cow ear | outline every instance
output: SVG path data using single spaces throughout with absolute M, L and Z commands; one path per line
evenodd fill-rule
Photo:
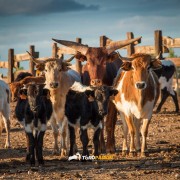
M 114 97 L 117 93 L 118 95 L 118 90 L 116 89 L 111 89 L 109 93 L 110 93 L 110 96 L 114 95 Z
M 93 102 L 94 100 L 94 91 L 90 90 L 86 90 L 85 93 L 88 98 L 89 102 Z
M 25 94 L 23 95 L 27 95 L 27 89 L 20 89 L 19 92 L 20 95 Z
M 19 95 L 18 95 L 20 99 L 27 99 L 27 89 L 20 89 L 19 91 Z
M 79 51 L 75 56 L 75 58 L 82 62 L 87 61 L 87 60 L 86 56 L 82 55 Z
M 69 70 L 71 68 L 69 67 L 71 64 L 66 62 L 62 62 L 62 70 L 65 71 Z
M 44 88 L 43 91 L 43 96 L 49 97 L 50 96 L 50 92 L 49 89 Z
M 119 57 L 118 53 L 114 52 L 112 52 L 112 53 L 108 55 L 108 62 L 112 62 L 118 59 L 119 59 Z
M 132 69 L 132 62 L 126 61 L 128 62 L 123 62 L 121 66 L 121 69 L 125 70 L 123 71 L 128 71 Z

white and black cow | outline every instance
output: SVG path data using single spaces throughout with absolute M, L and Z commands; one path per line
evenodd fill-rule
M 80 127 L 80 137 L 83 147 L 83 151 L 82 155 L 84 156 L 88 156 L 89 154 L 87 147 L 89 141 L 87 131 L 90 127 L 94 129 L 93 144 L 94 142 L 94 155 L 98 155 L 99 153 L 98 149 L 99 145 L 99 137 L 102 127 L 102 122 L 103 118 L 107 113 L 107 108 L 109 97 L 117 93 L 117 90 L 115 90 L 111 87 L 107 86 L 93 87 L 87 87 L 83 86 L 79 83 L 75 82 L 74 84 L 69 91 L 66 97 L 66 99 L 65 114 L 68 120 L 69 129 L 70 133 L 70 147 L 69 156 L 72 156 L 75 152 L 76 143 L 75 142 L 76 137 L 75 132 L 76 127 Z
M 21 90 L 20 94 L 23 95 L 27 95 L 27 99 L 21 97 L 18 101 L 15 110 L 16 116 L 20 122 L 24 124 L 24 126 L 27 138 L 27 151 L 28 153 L 26 157 L 26 160 L 30 160 L 30 162 L 31 166 L 36 164 L 35 163 L 35 154 L 36 152 L 36 157 L 38 161 L 39 165 L 43 165 L 44 163 L 42 152 L 43 142 L 43 138 L 46 130 L 47 122 L 50 118 L 52 114 L 52 104 L 49 98 L 48 99 L 49 94 L 49 90 L 45 89 L 42 88 L 44 88 L 44 84 L 28 84 L 26 88 Z
M 9 148 L 10 146 L 10 90 L 8 84 L 6 83 L 2 80 L 0 80 L 0 136 L 3 128 L 3 123 L 5 126 L 6 132 L 7 134 L 6 139 L 5 148 Z
M 162 68 L 155 70 L 154 71 L 158 77 L 159 83 L 160 83 L 161 95 L 161 99 L 159 104 L 156 110 L 156 112 L 160 112 L 162 107 L 166 100 L 168 96 L 171 96 L 173 99 L 175 106 L 175 111 L 178 112 L 179 110 L 178 100 L 176 91 L 173 88 L 173 77 L 176 70 L 176 67 L 174 63 L 170 60 L 161 60 L 162 64 Z

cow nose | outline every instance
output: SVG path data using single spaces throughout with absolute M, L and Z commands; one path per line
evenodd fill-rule
M 102 80 L 100 79 L 92 79 L 90 83 L 92 86 L 101 86 L 102 84 Z
M 50 87 L 53 88 L 57 88 L 58 87 L 58 83 L 52 82 L 54 83 L 50 83 Z
M 136 83 L 136 88 L 139 89 L 145 89 L 146 87 L 146 83 L 144 82 L 140 82 Z

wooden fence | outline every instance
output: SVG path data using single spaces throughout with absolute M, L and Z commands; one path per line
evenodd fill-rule
M 134 53 L 145 53 L 157 55 L 160 53 L 160 58 L 163 59 L 163 53 L 169 53 L 169 48 L 180 48 L 180 38 L 172 38 L 168 36 L 162 36 L 162 31 L 158 30 L 157 29 L 154 33 L 154 45 L 142 46 L 137 45 L 142 41 L 140 41 L 122 48 L 127 50 L 127 55 L 129 56 Z M 8 54 L 8 61 L 4 62 L 0 60 L 0 68 L 8 68 L 8 80 L 7 80 L 9 83 L 14 81 L 13 67 L 18 68 L 19 68 L 19 64 L 21 61 L 25 61 L 29 60 L 29 56 L 27 53 L 21 54 L 14 54 L 14 49 L 9 49 Z M 75 50 L 61 46 L 62 47 L 57 47 L 57 43 L 54 43 L 52 47 L 52 57 L 57 57 L 61 55 L 62 54 L 75 54 L 76 52 Z M 109 38 L 105 36 L 100 36 L 100 47 L 102 47 L 107 45 L 113 41 Z M 34 57 L 39 58 L 39 52 L 35 52 L 35 47 L 36 46 L 32 45 L 29 47 L 29 51 Z M 29 69 L 28 71 L 34 75 L 35 75 L 34 67 L 34 63 L 31 61 L 29 61 Z M 80 74 L 82 69 L 82 64 L 77 59 L 76 62 L 76 69 Z M 172 60 L 176 65 L 180 67 L 180 58 L 167 58 Z M 127 32 L 127 39 L 133 39 L 135 35 L 131 32 Z M 81 43 L 81 38 L 76 38 L 76 42 Z

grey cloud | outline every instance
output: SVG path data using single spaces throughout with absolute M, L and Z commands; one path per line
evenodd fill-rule
M 92 10 L 98 10 L 99 8 L 99 6 L 95 5 L 86 5 L 82 3 L 78 2 L 74 0 L 30 0 L 0 0 L 0 15 L 2 16 L 21 15 L 37 15 L 41 14 L 58 13 L 56 12 L 60 13 L 73 11 Z

